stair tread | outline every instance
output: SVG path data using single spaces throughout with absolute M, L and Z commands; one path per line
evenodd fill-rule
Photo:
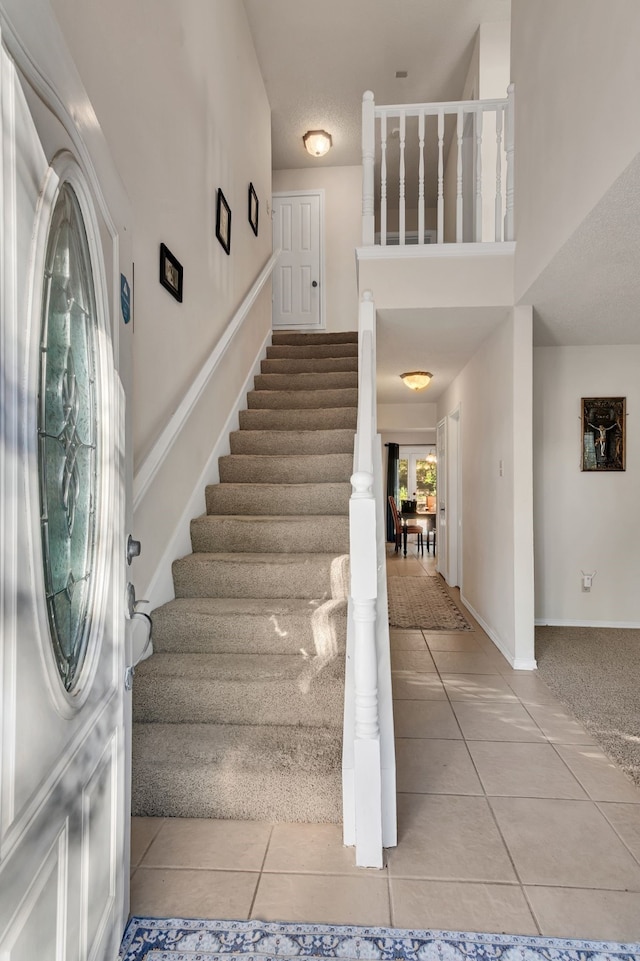
M 281 653 L 245 653 L 157 652 L 136 667 L 136 678 L 147 676 L 198 679 L 215 684 L 232 681 L 249 684 L 266 679 L 277 681 L 299 677 L 309 666 L 309 659 L 299 654 Z M 325 681 L 329 683 L 341 682 L 341 678 L 328 673 L 314 675 L 314 683 Z M 344 658 L 340 654 L 334 660 L 343 664 Z
M 180 611 L 204 615 L 251 615 L 262 616 L 270 614 L 282 614 L 297 613 L 311 616 L 318 606 L 305 598 L 275 598 L 271 599 L 253 598 L 234 598 L 198 597 L 196 598 L 176 598 L 157 608 L 154 613 Z M 336 609 L 344 608 L 343 612 L 346 617 L 346 600 L 337 600 L 327 602 L 336 605 Z
M 140 751 L 139 763 L 153 764 L 168 770 L 178 769 L 195 764 L 228 764 L 230 746 L 234 747 L 234 759 L 240 767 L 246 770 L 260 770 L 271 767 L 280 767 L 295 772 L 299 770 L 322 770 L 332 774 L 340 759 L 342 731 L 336 728 L 280 725 L 268 726 L 252 725 L 144 722 L 134 722 L 133 727 L 133 753 Z M 156 753 L 152 756 L 150 748 L 156 744 Z
M 338 553 L 314 552 L 283 553 L 260 553 L 248 552 L 244 553 L 222 552 L 194 552 L 184 556 L 174 563 L 188 562 L 193 559 L 193 563 L 203 563 L 215 561 L 220 561 L 230 564 L 236 563 L 242 565 L 246 565 L 271 563 L 283 566 L 298 566 L 305 563 L 318 564 L 329 562 L 344 555 Z

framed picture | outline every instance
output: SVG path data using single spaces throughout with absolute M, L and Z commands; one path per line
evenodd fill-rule
M 248 190 L 248 220 L 255 235 L 258 236 L 258 226 L 259 204 L 258 198 L 256 192 L 252 183 L 250 183 Z
M 624 471 L 626 464 L 626 397 L 592 397 L 581 399 L 582 471 Z
M 182 302 L 183 296 L 183 267 L 163 242 L 160 245 L 160 255 L 159 278 L 161 284 L 180 302 Z
M 231 211 L 222 191 L 219 187 L 217 193 L 216 216 L 216 236 L 227 254 L 230 255 L 231 225 Z

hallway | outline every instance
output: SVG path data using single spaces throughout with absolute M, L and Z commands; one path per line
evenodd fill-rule
M 395 719 L 397 740 L 399 841 L 381 872 L 354 868 L 353 851 L 342 847 L 340 825 L 133 818 L 131 913 L 138 915 L 280 920 L 513 933 L 632 941 L 640 939 L 640 791 L 608 760 L 585 730 L 564 710 L 536 674 L 513 671 L 467 612 L 473 632 L 392 631 Z M 436 576 L 433 557 L 418 558 L 389 555 L 388 575 Z

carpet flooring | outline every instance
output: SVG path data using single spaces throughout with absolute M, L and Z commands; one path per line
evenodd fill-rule
M 346 961 L 377 959 L 381 961 L 606 961 L 640 961 L 640 943 L 629 944 L 536 937 L 347 926 L 228 921 L 134 918 L 130 920 L 121 946 L 120 961 L 235 961 L 270 961 L 274 959 L 342 959 Z
M 640 785 L 640 630 L 563 627 L 537 627 L 536 632 L 536 656 L 539 674 L 556 696 L 568 706 L 609 756 L 617 762 L 636 784 Z
M 418 629 L 451 631 L 472 630 L 471 626 L 445 589 L 438 574 L 437 576 L 388 576 L 388 589 L 389 621 L 391 627 L 406 629 L 418 628 Z

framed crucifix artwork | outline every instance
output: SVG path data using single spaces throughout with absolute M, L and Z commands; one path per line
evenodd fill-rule
M 624 471 L 626 466 L 626 397 L 591 397 L 581 399 L 582 471 Z

